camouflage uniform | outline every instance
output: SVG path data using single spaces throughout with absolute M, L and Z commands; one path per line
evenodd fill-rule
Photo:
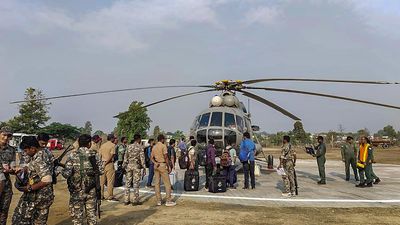
M 84 224 L 84 212 L 86 212 L 87 225 L 92 225 L 97 224 L 96 212 L 97 206 L 95 179 L 94 171 L 92 165 L 89 160 L 89 157 L 95 157 L 101 175 L 103 172 L 102 163 L 96 151 L 84 147 L 82 147 L 70 154 L 66 162 L 64 170 L 62 172 L 63 177 L 67 179 L 68 188 L 70 192 L 70 201 L 69 205 L 71 217 L 74 225 L 79 225 Z
M 285 192 L 288 193 L 295 193 L 295 186 L 294 167 L 294 163 L 293 161 L 296 154 L 295 150 L 294 150 L 290 144 L 285 144 L 282 148 L 282 152 L 280 157 L 282 161 L 282 165 L 284 170 L 285 170 L 286 175 L 282 176 L 283 181 L 284 181 L 285 188 Z
M 32 185 L 40 182 L 41 181 L 45 182 L 49 182 L 50 184 L 39 190 L 31 192 L 24 192 L 14 212 L 12 220 L 12 224 L 34 224 L 36 225 L 41 224 L 45 225 L 47 222 L 50 207 L 54 200 L 52 180 L 52 170 L 51 166 L 49 156 L 44 149 L 40 149 L 33 157 L 31 157 L 27 166 L 28 168 L 28 172 L 29 184 Z
M 125 203 L 130 203 L 130 189 L 132 186 L 133 181 L 134 194 L 135 198 L 135 203 L 139 203 L 139 192 L 141 176 L 141 170 L 145 167 L 144 146 L 137 143 L 135 143 L 128 146 L 124 156 L 123 167 L 126 172 L 126 178 L 125 199 Z
M 5 225 L 7 221 L 8 213 L 13 194 L 12 189 L 12 185 L 9 174 L 3 173 L 3 171 L 1 168 L 0 173 L 0 181 L 4 181 L 4 187 L 3 191 L 0 195 L 0 225 Z M 12 168 L 16 167 L 15 166 L 16 156 L 16 149 L 8 145 L 7 145 L 2 148 L 0 148 L 0 166 L 5 167 L 2 165 L 7 165 Z

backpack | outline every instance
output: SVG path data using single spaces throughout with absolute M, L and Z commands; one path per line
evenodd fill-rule
M 249 160 L 249 155 L 250 153 L 248 149 L 246 147 L 243 151 L 241 148 L 239 155 L 239 159 L 241 162 L 245 162 Z
M 194 147 L 190 147 L 187 151 L 183 152 L 182 152 L 181 156 L 180 156 L 178 161 L 180 169 L 185 169 L 189 168 L 189 162 L 190 164 L 189 157 L 189 151 Z
M 221 159 L 220 162 L 221 166 L 224 167 L 229 167 L 231 165 L 231 161 L 229 151 L 227 150 L 225 150 L 222 154 L 220 158 Z

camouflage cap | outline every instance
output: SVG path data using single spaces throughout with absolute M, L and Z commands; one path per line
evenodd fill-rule
M 1 126 L 0 133 L 13 134 L 13 129 L 12 131 L 11 127 L 7 126 L 3 126 L 2 128 Z

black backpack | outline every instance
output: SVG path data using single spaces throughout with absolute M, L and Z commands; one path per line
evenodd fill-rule
M 186 151 L 180 156 L 178 161 L 180 169 L 188 169 L 189 167 L 190 162 L 189 159 L 189 150 Z

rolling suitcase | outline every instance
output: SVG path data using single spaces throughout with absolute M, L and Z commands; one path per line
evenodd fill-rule
M 274 162 L 274 159 L 272 155 L 268 155 L 267 161 L 268 163 L 268 169 L 273 169 L 274 165 L 272 164 L 274 164 L 273 160 Z
M 199 189 L 199 172 L 195 170 L 188 170 L 185 172 L 184 183 L 184 190 L 187 191 L 198 191 Z
M 216 174 L 218 175 L 215 175 L 210 178 L 209 187 L 209 192 L 214 193 L 221 193 L 226 192 L 227 188 L 226 183 L 226 177 L 222 175 Z

